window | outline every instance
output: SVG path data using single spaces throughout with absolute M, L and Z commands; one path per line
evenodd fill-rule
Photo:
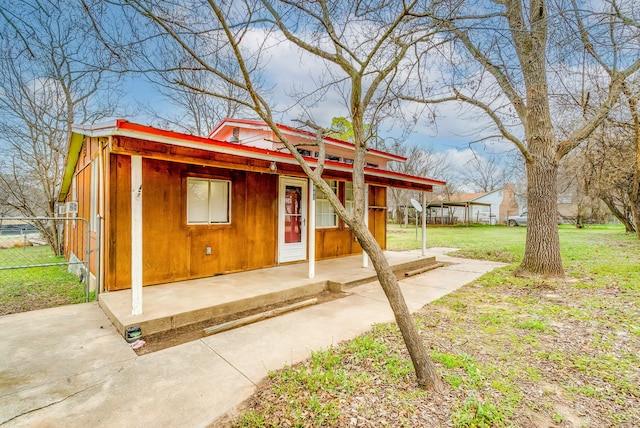
M 345 207 L 346 211 L 350 214 L 353 214 L 354 210 L 354 201 L 353 188 L 353 184 L 352 182 L 348 182 L 346 183 L 345 184 Z
M 187 220 L 188 224 L 226 224 L 230 223 L 230 197 L 231 181 L 194 178 L 187 178 Z
M 337 214 L 324 193 L 319 188 L 316 197 L 316 228 L 322 228 L 337 227 Z M 337 180 L 326 180 L 333 192 L 337 194 Z

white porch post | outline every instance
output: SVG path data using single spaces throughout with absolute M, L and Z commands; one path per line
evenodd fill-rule
M 309 179 L 309 190 L 308 229 L 309 236 L 308 243 L 309 241 L 308 254 L 308 276 L 311 280 L 315 275 L 315 244 L 316 226 L 315 221 L 316 213 L 315 215 L 316 207 L 316 189 L 313 181 Z
M 365 183 L 364 194 L 364 222 L 366 227 L 368 228 L 369 222 L 369 185 Z M 367 254 L 363 248 L 362 257 L 362 267 L 367 268 L 369 264 L 369 259 Z
M 427 206 L 426 197 L 426 192 L 422 192 L 422 226 L 422 256 L 426 256 L 426 210 Z
M 142 215 L 142 160 L 141 156 L 131 156 L 131 190 L 132 194 L 131 205 L 131 238 L 131 292 L 132 316 L 142 315 L 142 294 L 143 252 Z

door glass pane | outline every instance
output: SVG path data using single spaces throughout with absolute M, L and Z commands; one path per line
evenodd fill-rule
M 285 243 L 298 243 L 302 242 L 301 213 L 302 192 L 302 188 L 298 186 L 286 186 L 285 193 L 285 212 L 284 225 Z

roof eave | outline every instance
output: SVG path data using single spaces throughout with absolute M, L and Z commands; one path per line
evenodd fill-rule
M 70 140 L 69 149 L 67 154 L 67 158 L 65 162 L 65 168 L 60 191 L 58 197 L 58 202 L 64 202 L 68 194 L 82 147 L 84 136 L 83 134 L 72 132 Z
M 226 126 L 241 126 L 250 129 L 262 130 L 272 132 L 270 126 L 264 122 L 245 119 L 234 119 L 226 118 L 221 121 L 208 136 L 208 138 L 213 138 L 215 134 Z M 307 138 L 312 142 L 313 137 L 312 133 L 285 125 L 276 123 L 276 125 L 283 134 Z M 376 149 L 368 149 L 369 153 L 373 155 L 385 158 L 389 161 L 406 162 L 407 158 L 402 156 Z M 355 144 L 332 137 L 328 136 L 323 138 L 326 144 L 348 149 L 355 150 Z

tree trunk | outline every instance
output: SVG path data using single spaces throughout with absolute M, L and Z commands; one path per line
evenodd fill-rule
M 564 277 L 564 272 L 561 259 L 558 228 L 557 223 L 557 181 L 558 165 L 555 158 L 549 159 L 538 157 L 531 162 L 527 162 L 527 170 L 528 186 L 527 190 L 528 208 L 528 223 L 524 258 L 522 263 L 515 272 L 518 275 L 538 275 L 556 277 Z
M 370 257 L 377 274 L 378 279 L 394 313 L 395 319 L 411 358 L 417 378 L 418 384 L 424 388 L 440 392 L 444 389 L 441 380 L 429 356 L 415 325 L 414 319 L 407 306 L 397 279 L 390 266 L 383 252 L 374 237 L 366 227 L 359 222 L 354 231 L 361 245 Z
M 625 227 L 625 233 L 636 233 L 636 229 L 630 219 L 630 216 L 625 213 L 621 212 L 615 204 L 614 202 L 606 198 L 601 197 L 601 200 L 606 204 L 610 211 Z

